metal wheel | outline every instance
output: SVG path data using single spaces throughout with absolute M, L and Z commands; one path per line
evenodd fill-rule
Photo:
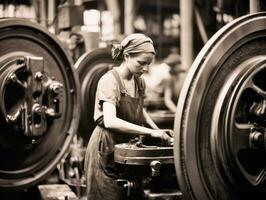
M 265 110 L 266 102 L 266 17 L 265 12 L 253 15 L 245 16 L 234 21 L 224 27 L 211 38 L 196 58 L 187 77 L 180 95 L 175 121 L 175 136 L 174 153 L 176 170 L 180 187 L 186 199 L 264 199 L 266 195 L 265 179 L 266 175 L 266 155 L 265 151 L 266 137 L 266 114 Z
M 74 66 L 78 72 L 81 85 L 81 118 L 79 126 L 79 133 L 84 139 L 88 141 L 90 137 L 95 126 L 93 115 L 94 115 L 95 95 L 97 87 L 98 82 L 102 75 L 108 71 L 114 64 L 118 64 L 113 61 L 111 54 L 111 50 L 108 48 L 103 48 L 101 49 L 96 49 L 91 52 L 86 53 L 80 57 L 77 61 Z
M 1 19 L 0 24 L 0 128 L 0 189 L 11 190 L 16 189 L 23 189 L 43 180 L 52 172 L 66 151 L 77 128 L 79 117 L 79 86 L 78 81 L 71 64 L 67 56 L 55 38 L 49 33 L 37 24 L 25 20 L 15 19 Z

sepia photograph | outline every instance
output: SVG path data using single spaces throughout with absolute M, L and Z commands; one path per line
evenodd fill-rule
M 0 200 L 262 200 L 266 199 L 266 2 L 261 0 L 44 0 L 0 0 Z

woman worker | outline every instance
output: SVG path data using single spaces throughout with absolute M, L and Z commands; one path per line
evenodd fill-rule
M 142 136 L 147 136 L 159 138 L 166 140 L 170 139 L 166 132 L 158 128 L 143 109 L 143 100 L 145 88 L 145 84 L 143 80 L 140 76 L 145 72 L 154 58 L 155 52 L 152 40 L 145 35 L 136 33 L 128 36 L 117 46 L 112 49 L 112 55 L 113 59 L 117 59 L 122 61 L 120 66 L 114 68 L 101 77 L 98 83 L 95 100 L 95 105 L 94 118 L 97 124 L 96 128 L 92 134 L 86 151 L 85 166 L 87 182 L 87 198 L 90 200 L 118 200 L 126 198 L 122 189 L 118 187 L 116 181 L 119 177 L 119 172 L 118 167 L 114 162 L 114 145 L 120 143 L 124 143 L 128 142 L 137 135 Z M 145 122 L 150 125 L 153 129 L 141 126 Z

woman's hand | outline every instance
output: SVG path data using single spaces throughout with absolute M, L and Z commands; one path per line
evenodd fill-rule
M 163 130 L 159 129 L 157 130 L 153 130 L 150 136 L 155 138 L 159 138 L 165 141 L 167 141 L 171 139 L 171 137 Z
M 172 139 L 174 136 L 174 131 L 170 129 L 161 129 L 164 130 Z
M 153 131 L 150 136 L 156 138 L 160 138 L 162 141 L 162 145 L 165 146 L 173 146 L 173 131 L 171 130 L 162 130 L 158 129 L 160 130 L 153 130 Z

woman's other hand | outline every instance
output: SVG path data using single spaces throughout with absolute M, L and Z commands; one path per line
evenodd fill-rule
M 170 140 L 171 137 L 163 130 L 159 129 L 157 130 L 153 130 L 151 134 L 151 137 L 157 138 L 161 138 L 163 140 Z
M 158 138 L 162 140 L 162 145 L 165 146 L 173 146 L 173 139 L 172 134 L 173 136 L 173 131 L 171 130 L 164 130 L 158 129 L 160 130 L 153 130 L 152 135 L 151 133 L 151 137 Z

